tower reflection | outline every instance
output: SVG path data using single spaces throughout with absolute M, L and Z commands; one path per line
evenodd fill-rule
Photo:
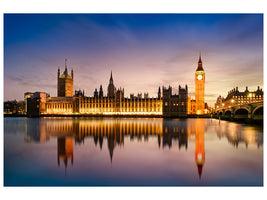
M 196 121 L 195 138 L 195 161 L 197 165 L 199 177 L 199 179 L 201 179 L 202 171 L 205 160 L 205 148 L 204 141 L 205 125 L 205 121 L 201 119 L 197 119 Z
M 60 161 L 62 160 L 65 166 L 65 172 L 66 174 L 66 170 L 68 163 L 69 158 L 73 166 L 73 138 L 71 136 L 67 136 L 65 137 L 58 137 L 57 140 L 58 151 L 57 152 L 58 162 L 58 166 L 60 166 Z

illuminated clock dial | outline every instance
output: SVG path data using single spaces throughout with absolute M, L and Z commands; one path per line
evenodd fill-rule
M 198 75 L 197 78 L 199 80 L 203 79 L 202 78 L 202 75 Z

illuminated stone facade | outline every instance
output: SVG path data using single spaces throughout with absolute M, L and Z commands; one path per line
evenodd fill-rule
M 198 62 L 198 67 L 195 74 L 196 92 L 196 100 L 192 100 L 188 95 L 188 88 L 186 84 L 185 88 L 178 87 L 178 94 L 172 94 L 172 87 L 166 88 L 163 86 L 161 94 L 161 89 L 159 86 L 158 97 L 150 98 L 148 93 L 144 93 L 144 97 L 140 92 L 135 97 L 132 93 L 128 98 L 124 96 L 124 88 L 116 89 L 113 79 L 112 72 L 110 78 L 106 96 L 104 96 L 102 85 L 100 85 L 99 93 L 96 88 L 92 97 L 88 97 L 84 95 L 84 91 L 75 91 L 75 95 L 73 95 L 73 69 L 70 76 L 68 73 L 67 67 L 65 61 L 65 70 L 63 74 L 60 74 L 60 69 L 58 69 L 57 89 L 58 95 L 57 97 L 48 97 L 42 105 L 44 107 L 39 114 L 44 115 L 148 115 L 170 117 L 185 117 L 192 114 L 205 114 L 204 92 L 205 74 L 202 65 L 201 56 Z
M 117 115 L 162 115 L 162 100 L 157 98 L 137 98 L 139 97 L 126 98 L 117 97 L 117 96 L 114 98 L 104 97 L 98 98 L 100 97 L 79 97 L 78 109 L 78 113 L 83 114 Z
M 75 103 L 77 98 L 73 97 L 48 97 L 46 103 L 46 112 L 43 114 L 72 114 L 76 112 L 77 112 L 77 108 Z
M 202 64 L 201 55 L 199 58 L 198 65 L 197 69 L 195 73 L 195 98 L 196 114 L 201 115 L 201 114 L 205 114 L 205 105 L 204 96 L 205 78 L 205 73 Z M 193 114 L 195 114 L 194 112 Z
M 75 95 L 72 97 L 51 97 L 47 98 L 46 105 L 46 111 L 42 114 L 62 114 L 66 115 L 70 114 L 91 115 L 162 115 L 162 101 L 160 93 L 158 94 L 158 98 L 149 98 L 147 93 L 142 99 L 142 95 L 138 95 L 138 97 L 131 95 L 131 98 L 124 98 L 124 89 L 120 89 L 116 90 L 113 81 L 112 72 L 111 74 L 107 96 L 103 96 L 103 90 L 101 84 L 99 92 L 95 88 L 94 97 L 88 97 L 84 96 L 84 92 L 79 91 L 75 91 Z
M 57 82 L 57 91 L 58 97 L 72 97 L 73 95 L 73 70 L 71 70 L 71 75 L 68 74 L 67 66 L 65 60 L 65 69 L 64 73 L 60 75 L 60 69 L 58 69 Z
M 258 86 L 257 90 L 252 92 L 248 90 L 248 87 L 245 88 L 247 89 L 243 92 L 240 92 L 237 87 L 228 92 L 228 94 L 226 98 L 224 98 L 220 96 L 217 99 L 215 106 L 216 109 L 225 108 L 231 107 L 237 105 L 249 104 L 250 103 L 263 102 L 263 90 Z

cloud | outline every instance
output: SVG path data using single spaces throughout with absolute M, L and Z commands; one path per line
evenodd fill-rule
M 198 59 L 199 51 L 201 51 L 204 68 L 206 75 L 206 84 L 205 91 L 210 102 L 216 101 L 216 96 L 226 94 L 232 87 L 248 85 L 250 87 L 263 84 L 263 49 L 262 34 L 263 30 L 262 23 L 258 16 L 248 15 L 195 15 L 174 15 L 166 17 L 159 15 L 147 16 L 131 15 L 73 15 L 69 15 L 65 18 L 56 19 L 56 23 L 52 22 L 45 30 L 37 26 L 30 27 L 34 35 L 25 39 L 17 40 L 13 37 L 13 42 L 8 42 L 4 50 L 4 64 L 5 98 L 18 98 L 18 94 L 24 96 L 17 91 L 38 90 L 43 90 L 56 95 L 56 81 L 57 67 L 64 68 L 64 59 L 68 57 L 68 69 L 74 69 L 74 89 L 83 89 L 92 95 L 94 88 L 98 88 L 101 83 L 106 91 L 111 69 L 112 70 L 116 87 L 125 87 L 126 94 L 148 91 L 152 97 L 157 95 L 158 86 L 173 86 L 176 93 L 179 84 L 183 86 L 188 83 L 190 95 L 194 96 L 194 75 Z M 31 26 L 32 22 L 28 20 L 27 25 Z M 24 29 L 26 35 L 28 29 Z

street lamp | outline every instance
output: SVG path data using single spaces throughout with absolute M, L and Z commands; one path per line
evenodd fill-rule
M 249 98 L 249 103 L 251 103 L 251 99 L 252 95 L 250 92 L 248 96 Z
M 232 105 L 234 105 L 235 100 L 233 98 L 231 101 Z

